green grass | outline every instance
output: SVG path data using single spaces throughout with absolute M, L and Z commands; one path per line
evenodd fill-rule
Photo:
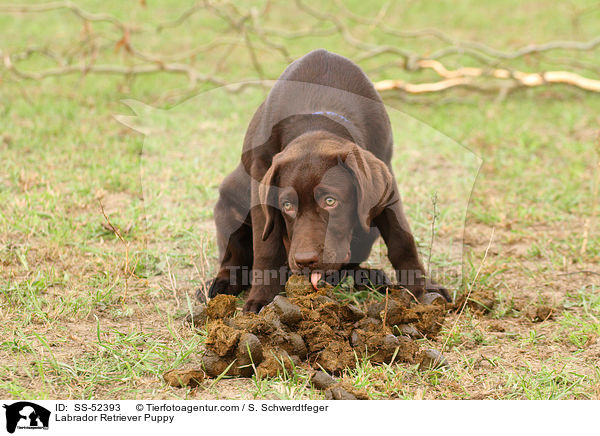
M 321 398 L 309 383 L 309 372 L 300 366 L 273 379 L 221 380 L 195 390 L 170 388 L 161 381 L 165 370 L 198 363 L 205 334 L 181 322 L 192 309 L 194 290 L 215 272 L 218 263 L 211 216 L 220 181 L 237 163 L 247 122 L 267 91 L 253 87 L 233 95 L 205 84 L 194 98 L 182 100 L 188 84 L 185 77 L 159 73 L 133 79 L 100 75 L 53 77 L 38 81 L 20 80 L 0 66 L 0 392 L 0 396 L 18 398 Z M 593 194 L 600 179 L 597 131 L 600 97 L 566 87 L 520 90 L 503 98 L 461 90 L 434 95 L 424 103 L 384 95 L 394 127 L 396 173 L 409 219 L 424 258 L 450 272 L 444 281 L 459 293 L 491 291 L 496 303 L 488 314 L 467 309 L 453 329 L 456 314 L 450 315 L 439 338 L 422 345 L 438 349 L 446 342 L 450 368 L 421 372 L 411 365 L 374 365 L 362 360 L 342 378 L 373 398 L 553 398 L 598 398 L 600 381 L 597 357 L 600 309 L 600 240 L 597 236 L 600 205 Z M 593 1 L 560 2 L 551 8 L 535 2 L 452 2 L 392 3 L 384 23 L 402 30 L 436 27 L 456 38 L 480 41 L 503 51 L 556 39 L 588 40 L 596 36 L 600 9 L 578 16 Z M 134 44 L 145 51 L 170 55 L 212 42 L 227 25 L 209 12 L 196 14 L 178 28 L 152 31 L 157 25 L 174 19 L 193 2 L 177 5 L 158 0 L 144 8 L 137 2 L 77 2 L 93 12 L 106 12 L 135 25 L 145 33 L 131 33 Z M 33 15 L 0 14 L 0 50 L 12 54 L 39 43 L 62 53 L 81 40 L 82 24 L 65 10 Z M 513 61 L 510 67 L 523 70 L 562 69 L 565 59 L 578 59 L 578 73 L 597 78 L 600 50 L 572 53 L 560 51 Z M 384 33 L 383 28 L 346 19 L 355 37 L 367 42 L 393 45 L 417 53 L 431 53 L 445 45 L 434 38 L 401 38 Z M 296 38 L 274 37 L 294 58 L 321 46 L 354 59 L 361 54 L 337 35 Z M 381 70 L 375 67 L 396 60 L 386 54 L 360 63 L 373 80 L 396 78 L 416 82 L 438 79 L 430 72 L 408 72 L 396 66 Z M 244 48 L 237 47 L 223 62 L 219 74 L 231 83 L 258 77 Z M 307 28 L 314 19 L 274 4 L 263 27 L 290 31 Z M 288 62 L 281 56 L 257 43 L 265 78 L 276 79 Z M 212 72 L 222 56 L 221 48 L 184 61 Z M 108 23 L 94 23 L 93 30 L 111 47 L 121 38 Z M 379 9 L 365 2 L 346 1 L 345 6 L 362 17 L 374 17 Z M 19 66 L 32 71 L 52 67 L 52 61 L 36 54 Z M 553 307 L 552 319 L 533 323 L 530 311 L 542 306 Z M 110 49 L 101 53 L 101 62 L 128 63 L 126 54 Z M 100 200 L 112 224 L 122 231 L 125 244 L 104 227 Z M 463 54 L 446 59 L 450 67 L 476 65 L 476 61 Z M 371 263 L 376 266 L 386 257 L 384 245 L 375 248 Z M 484 265 L 480 265 L 493 228 L 496 234 Z M 263 4 L 244 0 L 238 7 L 245 11 Z M 339 295 L 358 304 L 369 295 Z M 430 233 L 435 208 L 436 217 L 433 242 Z M 586 221 L 591 225 L 587 241 L 583 230 Z M 331 25 L 323 20 L 316 27 L 324 30 Z M 339 5 L 333 3 L 324 8 L 333 13 Z M 493 328 L 498 322 L 506 328 L 502 333 Z M 126 252 L 132 274 L 125 272 Z M 467 234 L 463 253 L 462 228 Z M 597 274 L 571 273 L 586 270 Z

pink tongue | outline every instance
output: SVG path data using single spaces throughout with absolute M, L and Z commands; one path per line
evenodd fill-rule
M 317 272 L 312 272 L 310 276 L 310 280 L 312 285 L 315 290 L 317 290 L 317 284 L 320 279 L 322 275 L 321 273 Z

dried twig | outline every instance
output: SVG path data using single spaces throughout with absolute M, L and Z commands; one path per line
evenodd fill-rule
M 386 285 L 385 297 L 385 301 L 384 312 L 382 322 L 382 329 L 385 330 L 386 326 L 386 322 L 388 309 L 389 295 L 389 289 Z
M 438 81 L 421 83 L 399 80 L 375 81 L 376 88 L 381 91 L 398 91 L 412 95 L 433 93 L 459 87 L 484 92 L 493 92 L 503 96 L 513 89 L 559 84 L 568 85 L 591 92 L 600 92 L 600 80 L 589 78 L 572 71 L 522 72 L 501 64 L 517 59 L 559 51 L 591 51 L 600 46 L 600 36 L 587 41 L 556 40 L 540 44 L 530 44 L 513 51 L 502 51 L 477 41 L 463 41 L 437 29 L 398 30 L 385 23 L 391 3 L 387 2 L 378 10 L 375 17 L 364 17 L 351 12 L 340 0 L 336 0 L 337 10 L 335 14 L 310 6 L 302 0 L 295 0 L 294 5 L 308 27 L 298 30 L 272 29 L 266 21 L 272 4 L 268 1 L 262 9 L 254 7 L 244 8 L 229 0 L 214 2 L 210 0 L 199 0 L 173 20 L 156 26 L 125 22 L 109 14 L 89 12 L 73 2 L 63 1 L 26 5 L 0 5 L 0 13 L 23 15 L 65 10 L 80 20 L 83 26 L 82 37 L 70 48 L 61 51 L 42 45 L 33 46 L 12 52 L 0 51 L 3 67 L 17 79 L 38 81 L 50 77 L 79 74 L 83 77 L 89 74 L 119 75 L 127 79 L 141 75 L 168 73 L 187 77 L 189 83 L 187 93 L 193 92 L 203 85 L 226 86 L 232 79 L 216 75 L 226 70 L 226 61 L 238 47 L 243 49 L 258 78 L 267 78 L 263 54 L 276 56 L 288 63 L 293 59 L 286 44 L 282 40 L 339 35 L 347 45 L 357 51 L 352 57 L 356 62 L 368 61 L 372 64 L 379 56 L 387 55 L 383 64 L 377 66 L 369 65 L 369 70 L 375 72 L 392 67 L 401 68 L 410 72 L 433 70 L 442 78 Z M 222 20 L 226 26 L 210 43 L 182 50 L 173 50 L 167 53 L 149 53 L 135 44 L 134 37 L 184 25 L 196 14 L 210 14 Z M 369 32 L 377 31 L 397 39 L 429 38 L 442 47 L 424 54 L 411 52 L 398 44 L 375 44 L 355 35 L 355 26 L 367 26 Z M 484 66 L 450 69 L 441 63 L 441 59 L 456 55 L 470 57 Z M 54 62 L 56 66 L 34 71 L 24 70 L 18 64 L 34 55 L 41 55 Z M 206 66 L 194 65 L 194 58 L 226 46 L 210 75 Z M 252 81 L 257 77 L 237 78 L 239 85 L 227 86 L 229 92 L 236 92 L 248 86 L 269 86 L 264 83 Z M 90 23 L 109 23 L 118 34 L 108 35 L 105 27 L 100 28 L 104 33 L 94 33 Z M 115 51 L 121 54 L 122 63 L 106 61 L 114 57 Z M 582 65 L 580 59 L 562 63 L 566 66 Z
M 99 199 L 98 201 L 103 215 L 109 227 L 112 231 L 125 246 L 125 263 L 124 267 L 125 277 L 125 294 L 122 299 L 123 302 L 128 294 L 128 281 L 130 277 L 134 274 L 135 269 L 129 270 L 129 243 L 125 241 L 118 228 L 113 225 L 105 212 L 105 210 L 101 200 Z
M 483 77 L 489 77 L 495 79 L 505 79 L 510 81 L 510 88 L 525 87 L 533 87 L 552 84 L 568 84 L 589 91 L 600 92 L 600 80 L 590 79 L 568 71 L 551 71 L 539 73 L 528 73 L 517 71 L 510 71 L 506 69 L 496 69 L 488 70 L 481 68 L 468 67 L 455 70 L 448 70 L 440 61 L 430 60 L 421 60 L 416 63 L 421 68 L 429 68 L 445 79 L 441 81 L 415 85 L 399 80 L 387 80 L 374 83 L 378 91 L 400 90 L 415 94 L 439 91 L 458 86 L 477 86 L 472 78 Z
M 433 207 L 433 214 L 431 224 L 431 233 L 430 240 L 428 257 L 427 266 L 430 276 L 431 274 L 431 259 L 432 255 L 435 236 L 435 224 L 439 214 L 438 215 L 437 207 L 438 199 L 437 192 L 433 194 L 431 199 Z
M 167 272 L 171 290 L 173 295 L 173 297 L 176 303 L 176 307 L 178 308 L 180 307 L 180 303 L 179 299 L 177 295 L 177 282 L 176 277 L 171 271 L 171 270 L 168 253 L 165 256 L 167 267 Z
M 444 352 L 452 334 L 456 328 L 466 306 L 474 286 L 483 267 L 487 258 L 487 256 L 493 240 L 495 231 L 495 227 L 493 227 L 491 235 L 487 247 L 485 251 L 484 256 L 480 264 L 475 276 L 471 282 L 468 287 L 468 291 L 465 300 L 465 304 L 463 304 L 452 326 L 442 347 L 441 352 L 442 353 Z
M 69 10 L 72 13 L 77 17 L 85 21 L 96 22 L 105 22 L 110 23 L 124 32 L 127 28 L 121 21 L 110 15 L 102 13 L 101 14 L 97 14 L 86 11 L 70 1 L 63 1 L 61 2 L 53 2 L 42 4 L 20 5 L 0 5 L 0 12 L 9 13 L 40 13 L 63 9 Z

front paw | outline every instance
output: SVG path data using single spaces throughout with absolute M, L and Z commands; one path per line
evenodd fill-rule
M 355 271 L 354 276 L 355 289 L 360 290 L 375 289 L 381 292 L 385 292 L 385 288 L 394 284 L 387 276 L 383 270 L 377 269 L 359 269 Z
M 435 293 L 441 295 L 446 301 L 450 303 L 452 302 L 452 298 L 448 290 L 444 287 L 438 284 L 434 283 L 431 283 L 426 286 L 426 289 L 425 289 L 427 293 Z
M 238 290 L 233 290 L 230 285 L 228 280 L 216 277 L 216 278 L 209 280 L 205 282 L 204 286 L 196 290 L 195 296 L 200 302 L 205 303 L 210 299 L 214 298 L 216 295 L 221 294 L 237 295 L 240 292 L 235 292 Z
M 271 302 L 274 298 L 279 292 L 279 289 L 274 289 L 262 287 L 252 287 L 243 308 L 244 313 L 251 312 L 255 313 L 259 313 L 262 308 Z

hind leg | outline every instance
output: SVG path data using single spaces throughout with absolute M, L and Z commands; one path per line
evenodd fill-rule
M 378 289 L 392 284 L 391 280 L 387 277 L 383 270 L 361 267 L 361 263 L 367 260 L 369 256 L 374 242 L 380 234 L 376 228 L 372 228 L 368 233 L 358 227 L 353 231 L 354 235 L 351 244 L 351 255 L 349 263 L 343 265 L 340 271 L 333 274 L 326 275 L 325 280 L 329 283 L 335 286 L 346 277 L 351 276 L 354 282 L 354 287 L 359 290 L 370 288 Z
M 212 298 L 219 294 L 237 295 L 250 286 L 250 271 L 252 263 L 251 229 L 247 225 L 242 225 L 239 229 L 232 233 L 226 246 L 222 251 L 223 255 L 219 270 L 214 279 L 208 281 L 206 286 L 208 295 L 204 295 L 203 290 L 199 289 L 196 295 L 202 302 L 207 298 Z
M 355 289 L 360 290 L 372 289 L 379 290 L 385 290 L 385 287 L 393 285 L 393 283 L 387 276 L 383 270 L 361 267 L 361 265 L 355 264 L 347 264 L 340 271 L 333 274 L 329 274 L 325 276 L 325 281 L 334 286 L 338 285 L 342 281 L 348 276 L 352 277 Z
M 423 266 L 420 261 L 416 245 L 400 203 L 398 202 L 387 208 L 378 216 L 374 220 L 388 248 L 388 257 L 396 272 L 397 278 L 400 284 L 407 289 L 419 300 L 428 292 L 433 292 L 441 295 L 449 302 L 453 301 L 447 289 L 442 286 L 427 280 L 427 275 Z
M 383 270 L 379 269 L 374 269 L 361 267 L 360 264 L 368 259 L 375 241 L 379 235 L 379 231 L 375 228 L 370 228 L 372 229 L 367 233 L 358 228 L 352 242 L 352 258 L 353 264 L 346 267 L 351 271 L 355 284 L 355 288 L 359 290 L 370 289 L 379 289 L 392 284 L 391 280 L 387 277 Z
M 202 301 L 220 294 L 237 295 L 250 286 L 250 272 L 253 262 L 252 231 L 247 203 L 249 196 L 244 196 L 245 187 L 240 185 L 240 178 L 236 171 L 226 178 L 220 188 L 220 196 L 214 211 L 217 234 L 217 241 L 219 253 L 220 267 L 215 277 L 207 282 L 207 292 L 200 288 L 196 293 L 196 297 Z

